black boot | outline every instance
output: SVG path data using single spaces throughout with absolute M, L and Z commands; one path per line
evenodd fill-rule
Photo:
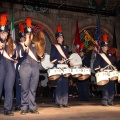
M 9 116 L 14 116 L 14 113 L 11 111 L 4 111 L 4 115 Z

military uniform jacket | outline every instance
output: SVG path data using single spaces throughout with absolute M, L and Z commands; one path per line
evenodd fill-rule
M 94 62 L 93 67 L 95 69 L 101 67 L 99 68 L 103 68 L 107 66 L 109 64 L 99 55 L 101 54 L 97 54 L 96 58 Z M 112 55 L 108 53 L 104 53 L 112 64 L 114 67 L 115 65 L 114 60 Z
M 6 67 L 7 68 L 12 67 L 14 70 L 14 61 L 12 61 L 6 58 L 0 53 L 0 63 L 1 65 Z M 17 57 L 16 50 L 15 48 L 14 53 L 12 57 L 12 59 L 18 58 Z M 5 50 L 7 53 L 8 49 L 8 45 L 5 45 Z
M 82 58 L 82 66 L 85 67 L 83 66 L 90 67 L 90 60 L 85 56 L 83 57 Z
M 19 44 L 18 43 L 17 48 L 19 55 L 18 53 L 19 64 L 22 65 L 26 65 L 37 66 L 38 68 L 39 65 L 37 61 L 36 61 L 28 55 L 29 54 L 25 51 L 24 50 L 21 44 Z M 35 46 L 32 44 L 30 44 L 30 48 L 36 58 L 38 58 L 38 57 L 36 53 Z
M 59 52 L 55 46 L 56 45 L 52 45 L 51 48 L 50 57 L 50 61 L 52 61 L 56 59 L 57 59 L 54 63 L 54 64 L 56 68 L 57 64 L 61 64 L 57 62 L 59 61 L 57 60 L 62 60 L 63 57 Z M 68 47 L 60 44 L 58 43 L 61 47 L 63 51 L 67 58 L 68 58 Z

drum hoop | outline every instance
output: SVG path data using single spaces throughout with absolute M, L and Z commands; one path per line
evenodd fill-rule
M 72 53 L 69 58 L 71 60 L 69 61 L 75 64 L 75 66 L 78 66 L 82 64 L 82 60 L 78 53 Z

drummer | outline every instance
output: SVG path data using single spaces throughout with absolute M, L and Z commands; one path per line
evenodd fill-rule
M 78 85 L 78 88 L 79 98 L 77 98 L 81 101 L 89 101 L 90 96 L 89 95 L 89 84 L 90 78 L 88 78 L 86 79 L 81 81 L 79 80 L 77 81 Z M 86 55 L 85 57 L 86 53 L 86 49 L 84 47 L 84 43 L 81 43 L 81 47 L 79 53 L 79 54 L 82 60 L 82 67 L 90 67 L 90 61 L 87 57 Z
M 110 81 L 105 85 L 103 86 L 102 95 L 102 105 L 104 106 L 106 106 L 111 105 L 109 106 L 113 105 L 114 93 L 114 81 Z M 108 38 L 106 34 L 103 34 L 102 38 L 103 40 L 101 43 L 101 53 L 103 53 L 109 60 L 112 64 L 114 67 L 115 65 L 114 60 L 112 55 L 108 53 Z M 97 54 L 96 58 L 94 62 L 93 67 L 97 73 L 97 71 L 103 71 L 103 68 L 107 66 L 108 64 L 101 56 L 100 54 Z
M 64 37 L 60 26 L 57 26 L 57 33 L 55 35 L 57 42 L 57 44 L 52 45 L 50 55 L 50 61 L 52 61 L 57 60 L 54 63 L 55 67 L 59 64 L 66 64 L 64 63 L 68 64 L 68 62 L 66 62 L 62 59 L 68 58 L 68 47 L 64 45 L 63 46 Z M 62 76 L 61 77 L 57 79 L 57 85 L 55 89 L 55 101 L 58 108 L 64 108 L 68 107 L 66 108 L 70 107 L 68 105 L 68 78 L 66 78 Z M 61 55 L 61 51 L 63 52 L 64 56 Z M 59 48 L 58 50 L 56 46 L 60 47 Z

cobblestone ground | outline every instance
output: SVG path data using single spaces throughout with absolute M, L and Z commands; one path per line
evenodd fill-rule
M 25 115 L 20 115 L 20 112 L 15 112 L 13 109 L 14 113 L 14 116 L 4 116 L 3 113 L 3 102 L 1 102 L 0 107 L 0 120 L 119 120 L 120 118 L 120 97 L 116 97 L 114 102 L 114 106 L 106 106 L 108 107 L 101 106 L 101 102 L 100 98 L 91 98 L 91 100 L 87 102 L 83 102 L 79 101 L 76 99 L 69 99 L 69 102 L 70 108 L 56 108 L 53 102 L 50 102 L 53 100 L 46 98 L 37 98 L 38 109 L 40 113 L 41 114 L 37 114 L 37 115 L 29 113 Z

